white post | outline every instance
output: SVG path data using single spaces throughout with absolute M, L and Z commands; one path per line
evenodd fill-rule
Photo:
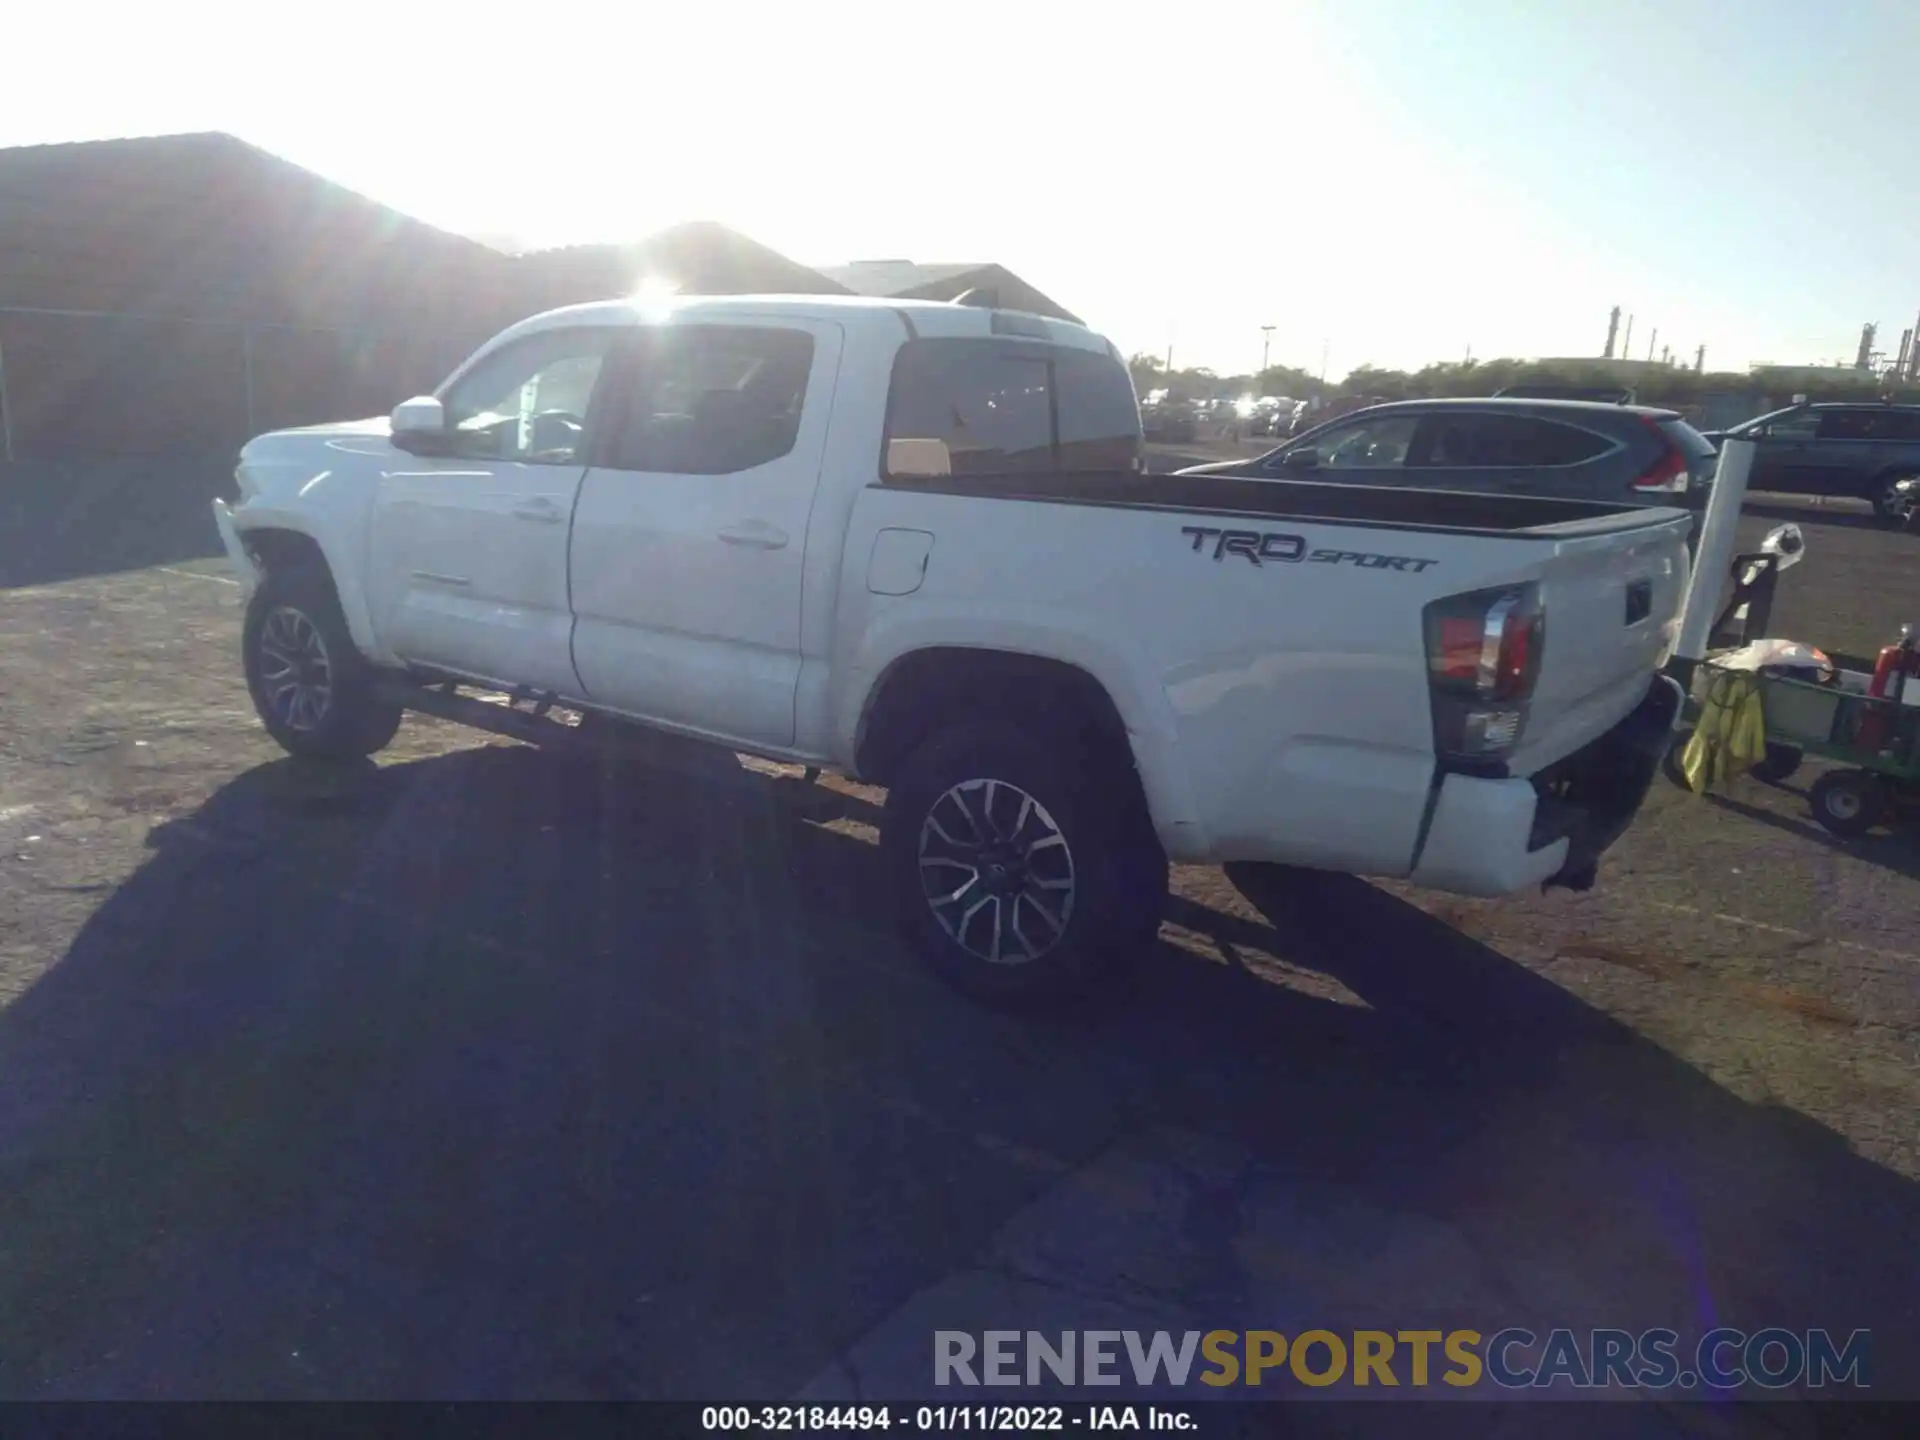
M 1738 526 L 1756 446 L 1751 440 L 1729 439 L 1722 441 L 1717 468 L 1701 524 L 1701 532 L 1682 615 L 1681 631 L 1675 654 L 1682 661 L 1697 662 L 1703 659 L 1735 550 Z

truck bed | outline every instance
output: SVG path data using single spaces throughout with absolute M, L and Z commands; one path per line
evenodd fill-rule
M 1206 513 L 1264 519 L 1294 519 L 1329 524 L 1550 540 L 1631 529 L 1673 519 L 1686 512 L 1598 501 L 1218 475 L 1145 475 L 1125 470 L 1034 474 L 986 474 L 890 478 L 877 482 L 877 488 L 1018 501 Z

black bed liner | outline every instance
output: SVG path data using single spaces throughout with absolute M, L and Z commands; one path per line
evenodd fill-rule
M 1506 534 L 1542 530 L 1542 538 L 1629 528 L 1616 522 L 1635 516 L 1650 524 L 1656 517 L 1671 518 L 1665 511 L 1611 502 L 1242 477 L 1222 474 L 1170 475 L 1115 471 L 891 477 L 879 482 L 883 488 L 1004 500 L 1194 512 L 1397 528 L 1440 529 Z

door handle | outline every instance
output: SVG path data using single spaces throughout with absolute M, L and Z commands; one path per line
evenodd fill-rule
M 511 511 L 514 518 L 537 523 L 558 523 L 565 519 L 565 512 L 552 501 L 542 497 L 536 497 L 518 502 Z
M 790 541 L 787 533 L 764 522 L 750 521 L 726 528 L 719 532 L 719 540 L 731 545 L 772 550 L 784 548 Z

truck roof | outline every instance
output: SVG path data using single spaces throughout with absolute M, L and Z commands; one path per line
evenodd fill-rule
M 526 318 L 496 337 L 496 342 L 546 329 L 585 324 L 621 326 L 672 324 L 678 319 L 709 321 L 730 316 L 763 317 L 783 316 L 836 323 L 851 329 L 885 330 L 894 337 L 990 337 L 997 334 L 1042 338 L 1059 345 L 1117 355 L 1104 337 L 1081 325 L 1026 313 L 944 301 L 856 296 L 750 294 L 746 295 L 689 295 L 655 298 L 643 296 L 573 305 Z

